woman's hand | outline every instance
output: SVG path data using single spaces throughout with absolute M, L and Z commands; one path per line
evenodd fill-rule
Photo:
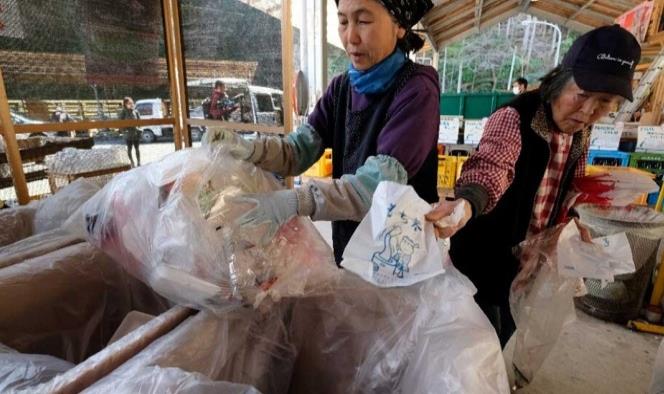
M 449 238 L 465 226 L 468 221 L 472 216 L 472 208 L 470 204 L 467 200 L 461 198 L 453 201 L 443 201 L 434 205 L 432 211 L 425 216 L 428 221 L 433 222 L 437 237 L 442 238 Z

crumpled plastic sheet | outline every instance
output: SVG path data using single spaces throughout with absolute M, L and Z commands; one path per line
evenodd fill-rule
M 119 175 L 92 198 L 69 220 L 66 227 L 106 252 L 129 272 L 146 283 L 158 293 L 179 304 L 221 312 L 245 304 L 259 305 L 265 297 L 277 299 L 286 296 L 297 296 L 319 291 L 338 274 L 331 250 L 307 218 L 295 218 L 281 228 L 275 237 L 265 247 L 259 244 L 267 229 L 261 226 L 250 229 L 237 228 L 234 221 L 250 207 L 233 199 L 248 193 L 273 191 L 281 187 L 273 176 L 248 163 L 234 159 L 221 148 L 203 147 L 176 152 L 159 161 Z
M 0 231 L 0 247 L 6 246 L 33 235 L 33 228 L 34 216 L 39 202 L 33 202 L 28 205 L 14 208 L 0 210 L 0 227 L 3 231 Z
M 501 348 L 495 331 L 473 298 L 476 289 L 466 277 L 449 264 L 444 274 L 405 288 L 378 289 L 347 273 L 340 288 L 328 296 L 297 299 L 292 313 L 291 336 L 299 352 L 290 393 L 393 393 L 509 393 L 509 387 Z
M 48 355 L 32 354 L 21 354 L 12 349 L 0 344 L 0 392 L 4 393 L 24 390 L 28 390 L 38 384 L 49 381 L 54 377 L 72 368 L 74 364 Z
M 35 234 L 59 228 L 81 205 L 99 191 L 100 187 L 95 183 L 84 178 L 80 178 L 60 189 L 53 195 L 41 201 L 34 215 L 34 232 Z
M 0 342 L 5 344 L 23 353 L 37 353 L 51 355 L 71 362 L 78 363 L 103 348 L 126 314 L 133 309 L 157 315 L 168 308 L 168 303 L 143 284 L 126 274 L 104 254 L 87 243 L 79 243 L 0 269 Z
M 522 387 L 530 383 L 554 347 L 565 325 L 576 319 L 573 298 L 578 289 L 580 279 L 563 277 L 558 274 L 556 245 L 566 224 L 562 224 L 537 234 L 520 244 L 516 253 L 521 262 L 521 268 L 511 286 L 510 293 L 510 308 L 517 328 L 514 352 L 512 362 L 515 373 L 517 386 Z
M 161 394 L 165 393 L 194 394 L 261 394 L 253 386 L 220 381 L 214 381 L 199 373 L 188 372 L 178 368 L 164 368 L 157 366 L 148 366 L 136 369 L 130 379 L 123 379 L 93 386 L 82 392 L 89 394 L 116 394 L 120 393 L 143 394 Z
M 287 324 L 290 307 L 287 301 L 282 302 L 261 310 L 241 309 L 231 311 L 219 316 L 207 311 L 200 312 L 190 318 L 168 334 L 156 341 L 115 371 L 87 389 L 84 393 L 116 393 L 119 386 L 133 393 L 185 393 L 191 387 L 215 387 L 216 383 L 223 394 L 227 381 L 252 386 L 264 393 L 287 393 L 296 351 L 288 339 Z
M 200 312 L 148 347 L 110 375 L 88 388 L 87 393 L 111 393 L 115 387 L 128 387 L 134 392 L 149 393 L 158 392 L 183 393 L 191 378 L 195 382 L 231 382 L 249 385 L 264 393 L 371 393 L 382 392 L 427 393 L 508 393 L 509 389 L 501 348 L 494 330 L 473 299 L 474 288 L 468 279 L 450 266 L 445 274 L 407 288 L 379 289 L 347 273 L 334 292 L 325 296 L 285 299 L 268 307 L 263 305 L 258 309 L 238 309 L 219 316 L 206 311 Z M 140 388 L 130 382 L 143 382 Z

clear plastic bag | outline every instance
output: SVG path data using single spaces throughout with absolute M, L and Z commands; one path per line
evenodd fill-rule
M 520 387 L 527 385 L 533 378 L 555 345 L 565 325 L 575 320 L 573 298 L 578 289 L 579 279 L 559 276 L 557 268 L 557 244 L 566 224 L 562 224 L 537 234 L 520 244 L 516 253 L 521 262 L 521 268 L 511 286 L 510 293 L 510 307 L 517 329 L 512 365 L 516 374 L 516 384 Z
M 67 227 L 107 253 L 132 274 L 166 297 L 180 304 L 222 312 L 242 304 L 258 304 L 268 295 L 275 300 L 285 296 L 296 296 L 317 291 L 338 274 L 330 249 L 307 218 L 295 218 L 285 225 L 265 247 L 256 242 L 264 237 L 266 228 L 241 229 L 235 226 L 233 221 L 251 207 L 235 202 L 235 198 L 247 193 L 267 192 L 280 188 L 273 176 L 248 163 L 234 159 L 220 148 L 203 147 L 176 152 L 159 161 L 119 175 L 84 205 L 68 222 Z
M 157 315 L 168 307 L 166 302 L 143 284 L 128 275 L 104 254 L 87 243 L 79 243 L 0 269 L 0 341 L 21 352 L 46 354 L 77 363 L 103 348 L 128 311 L 137 310 Z
M 201 374 L 188 372 L 179 368 L 164 368 L 157 366 L 146 366 L 135 369 L 133 374 L 126 379 L 109 380 L 99 384 L 94 385 L 82 392 L 86 394 L 116 394 L 120 393 L 143 394 L 160 394 L 164 393 L 175 394 L 261 394 L 253 386 L 213 380 Z
M 24 390 L 28 390 L 39 384 L 49 381 L 54 377 L 74 367 L 74 364 L 48 355 L 32 354 L 22 354 L 17 352 L 12 349 L 2 346 L 2 350 L 0 350 L 0 392 L 4 393 Z
M 80 178 L 75 181 L 60 189 L 53 195 L 41 201 L 34 215 L 34 233 L 40 233 L 58 228 L 86 201 L 99 191 L 100 187 L 96 184 L 83 178 Z
M 168 392 L 179 393 L 190 384 L 204 383 L 203 388 L 218 385 L 220 389 L 227 387 L 225 382 L 250 385 L 265 393 L 288 393 L 290 378 L 297 351 L 289 341 L 286 323 L 288 318 L 289 302 L 283 302 L 265 310 L 239 309 L 218 315 L 205 311 L 191 317 L 169 333 L 156 341 L 112 373 L 89 388 L 86 393 L 98 393 L 114 392 L 115 387 L 134 388 L 126 392 Z M 139 391 L 131 382 L 144 382 Z
M 475 288 L 469 280 L 450 265 L 444 274 L 406 288 L 377 288 L 350 274 L 345 274 L 342 284 L 331 296 L 297 299 L 292 315 L 291 336 L 299 351 L 291 388 L 291 393 L 361 393 L 390 392 L 417 393 L 509 393 L 509 387 L 501 348 L 494 329 L 473 299 Z
M 32 202 L 30 205 L 7 209 L 0 210 L 0 227 L 3 231 L 0 231 L 0 247 L 6 246 L 33 235 L 33 228 L 34 216 L 39 202 Z

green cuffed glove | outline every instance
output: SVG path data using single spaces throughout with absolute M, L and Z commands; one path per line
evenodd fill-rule
M 255 142 L 243 138 L 232 130 L 216 128 L 217 129 L 209 129 L 203 138 L 202 144 L 210 146 L 218 144 L 226 148 L 235 159 L 248 161 L 254 152 L 255 148 Z
M 268 224 L 268 229 L 261 241 L 261 245 L 265 245 L 273 239 L 280 227 L 294 217 L 298 215 L 298 201 L 296 192 L 293 190 L 281 190 L 275 192 L 256 194 L 251 194 L 237 198 L 235 201 L 242 203 L 254 204 L 254 207 L 236 220 L 236 224 L 242 227 L 256 227 L 264 224 Z

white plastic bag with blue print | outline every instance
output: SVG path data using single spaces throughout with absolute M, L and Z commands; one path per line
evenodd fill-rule
M 342 267 L 358 275 L 365 280 L 379 287 L 404 287 L 428 279 L 444 272 L 444 259 L 448 259 L 449 240 L 437 241 L 433 225 L 425 220 L 425 216 L 431 209 L 430 205 L 418 196 L 412 187 L 392 182 L 380 182 L 374 194 L 370 211 L 361 222 L 347 245 L 343 255 Z

